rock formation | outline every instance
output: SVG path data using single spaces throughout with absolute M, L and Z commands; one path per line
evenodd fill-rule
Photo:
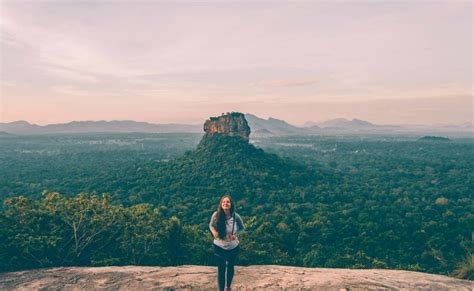
M 128 267 L 68 268 L 59 268 L 32 270 L 12 273 L 0 273 L 0 290 L 119 290 L 216 290 L 216 267 L 202 266 L 153 267 L 126 266 Z M 245 267 L 237 266 L 232 290 L 358 290 L 474 290 L 474 282 L 438 275 L 416 272 L 372 269 L 366 270 L 306 268 L 268 265 L 266 266 L 253 266 Z
M 207 139 L 217 134 L 221 135 L 232 136 L 240 136 L 244 140 L 248 142 L 249 141 L 250 129 L 243 113 L 233 112 L 231 113 L 224 114 L 218 117 L 212 117 L 205 122 L 204 127 L 205 135 L 202 139 Z

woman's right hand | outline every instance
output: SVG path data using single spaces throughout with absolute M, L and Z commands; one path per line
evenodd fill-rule
M 231 241 L 236 240 L 238 240 L 237 236 L 235 235 L 228 234 L 227 236 L 227 240 Z
M 212 229 L 211 231 L 215 239 L 219 238 L 218 237 L 218 232 L 216 230 Z

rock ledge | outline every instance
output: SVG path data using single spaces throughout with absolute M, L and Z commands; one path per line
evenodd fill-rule
M 0 290 L 94 290 L 98 289 L 117 290 L 216 290 L 216 268 L 207 266 L 150 267 L 132 266 L 124 267 L 77 267 L 42 269 L 0 274 Z M 366 270 L 307 268 L 267 265 L 245 267 L 237 266 L 233 284 L 233 290 L 392 290 L 474 290 L 474 282 L 438 275 L 417 272 L 373 269 Z

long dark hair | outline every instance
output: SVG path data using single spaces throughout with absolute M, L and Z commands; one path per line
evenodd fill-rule
M 226 235 L 226 216 L 224 211 L 222 208 L 222 202 L 224 198 L 228 198 L 229 199 L 231 204 L 230 211 L 232 217 L 235 211 L 235 205 L 233 200 L 230 195 L 226 194 L 226 195 L 222 196 L 220 200 L 218 205 L 214 223 L 218 232 L 218 237 L 222 239 L 225 239 Z

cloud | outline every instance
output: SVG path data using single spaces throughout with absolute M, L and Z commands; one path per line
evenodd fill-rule
M 305 102 L 325 102 L 337 109 L 338 103 L 380 99 L 409 99 L 413 97 L 455 95 L 472 91 L 472 4 L 394 2 L 389 4 L 368 2 L 355 5 L 347 2 L 330 3 L 310 2 L 280 3 L 254 2 L 223 4 L 200 2 L 175 4 L 169 1 L 110 2 L 101 0 L 93 5 L 79 1 L 6 1 L 3 6 L 1 32 L 3 98 L 18 108 L 32 104 L 51 104 L 52 111 L 40 113 L 53 116 L 64 97 L 74 114 L 85 104 L 95 105 L 100 98 L 110 108 L 121 102 L 127 101 L 148 112 L 160 107 L 169 114 L 180 111 L 183 103 L 190 105 L 189 118 L 203 115 L 193 108 L 200 104 L 219 107 L 216 111 L 228 111 L 224 103 L 248 104 L 254 100 L 261 103 L 261 113 L 270 116 L 274 110 L 296 115 L 307 114 Z M 290 101 L 302 104 L 300 109 L 291 111 Z M 454 119 L 460 114 L 449 107 Z M 247 111 L 247 107 L 230 107 Z M 131 105 L 123 105 L 124 111 Z
M 295 87 L 308 86 L 313 85 L 318 83 L 318 81 L 316 80 L 309 80 L 281 79 L 278 79 L 274 80 L 264 80 L 256 82 L 250 83 L 254 86 L 271 87 Z
M 2 87 L 13 87 L 18 85 L 13 82 L 8 81 L 4 80 L 0 80 L 0 83 Z
M 9 46 L 15 49 L 19 49 L 30 48 L 29 44 L 25 42 L 20 40 L 10 33 L 6 27 L 5 23 L 2 27 L 0 38 L 1 46 L 2 44 L 2 49 L 4 49 L 3 46 Z
M 79 82 L 92 83 L 98 83 L 99 79 L 95 77 L 90 74 L 70 69 L 53 66 L 45 66 L 44 69 L 46 72 L 55 76 L 59 77 L 63 79 Z
M 116 97 L 123 96 L 123 94 L 121 93 L 113 92 L 109 91 L 91 90 L 86 90 L 77 88 L 70 86 L 53 86 L 52 85 L 51 90 L 57 93 L 68 95 L 78 96 L 85 97 Z

